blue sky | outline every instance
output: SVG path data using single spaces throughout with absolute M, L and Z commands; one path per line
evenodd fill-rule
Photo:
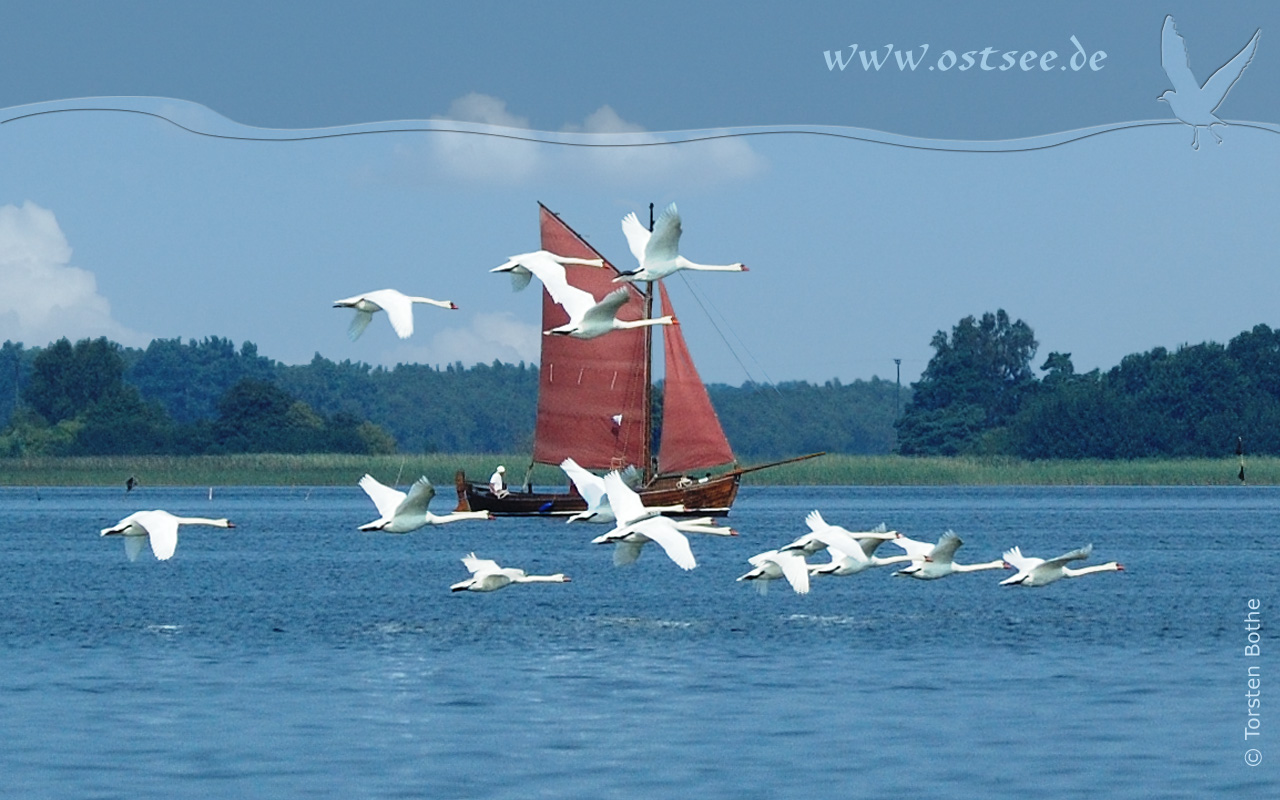
M 1280 52 L 1270 45 L 1280 12 L 1264 4 L 1078 4 L 1045 13 L 997 3 L 812 3 L 795 12 L 782 3 L 616 4 L 478 4 L 444 11 L 426 3 L 186 4 L 134 3 L 0 3 L 0 284 L 0 337 L 39 346 L 57 338 L 104 335 L 140 347 L 153 338 L 225 336 L 292 364 L 322 355 L 386 364 L 537 360 L 537 298 L 486 272 L 512 254 L 537 248 L 537 201 L 549 205 L 621 267 L 631 265 L 618 220 L 677 200 L 686 224 L 681 250 L 696 262 L 747 262 L 751 272 L 668 279 L 686 335 L 705 379 L 720 382 L 892 378 L 897 357 L 909 382 L 925 367 L 931 336 L 967 315 L 1002 308 L 1035 328 L 1041 352 L 1070 351 L 1078 369 L 1107 368 L 1132 351 L 1229 337 L 1261 321 L 1275 326 L 1279 135 Z M 1170 86 L 1160 64 L 1160 26 L 1173 13 L 1201 82 L 1262 29 L 1257 55 L 1218 111 L 1230 124 L 1198 150 L 1158 95 Z M 380 319 L 354 344 L 345 338 L 349 312 L 329 307 L 337 298 L 385 286 L 458 302 L 458 312 L 419 306 L 415 336 L 401 343 Z M 930 47 L 918 70 L 830 69 L 824 51 Z M 1036 50 L 1032 70 L 927 70 L 947 49 L 960 53 Z M 978 141 L 1052 136 L 1016 145 L 1052 145 L 1028 152 L 972 152 Z M 1105 51 L 1099 70 L 1069 69 L 1073 35 L 1089 54 Z M 713 129 L 725 138 L 642 147 L 580 146 L 689 139 L 694 129 Z M 539 141 L 442 132 L 458 119 L 473 129 Z M 1036 69 L 1047 48 L 1059 53 L 1049 70 Z M 1101 132 L 1079 139 L 1061 133 L 1093 126 Z

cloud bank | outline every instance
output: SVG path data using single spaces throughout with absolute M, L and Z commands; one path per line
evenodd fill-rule
M 72 250 L 52 211 L 27 201 L 20 207 L 11 204 L 0 206 L 0 340 L 18 341 L 31 346 L 43 345 L 63 337 L 73 340 L 105 336 L 114 341 L 132 345 L 144 345 L 149 339 L 112 319 L 109 301 L 99 293 L 93 272 L 70 265 Z
M 495 313 L 476 313 L 467 327 L 442 329 L 435 332 L 425 344 L 404 343 L 394 347 L 386 353 L 382 361 L 387 367 L 399 363 L 417 363 L 443 366 L 459 362 L 467 366 L 497 360 L 508 363 L 539 363 L 542 336 L 540 327 L 522 322 L 509 312 Z
M 396 150 L 401 169 L 408 166 L 410 172 L 426 172 L 489 185 L 515 185 L 554 177 L 622 184 L 669 184 L 673 182 L 719 183 L 750 178 L 765 169 L 765 160 L 743 139 L 733 137 L 686 143 L 664 143 L 661 137 L 623 118 L 608 104 L 589 114 L 581 123 L 566 124 L 560 132 L 590 135 L 591 146 L 538 143 L 520 140 L 531 133 L 529 120 L 510 111 L 504 99 L 473 92 L 453 101 L 445 114 L 432 118 L 437 121 L 480 124 L 482 131 L 432 133 L 428 146 L 402 146 Z

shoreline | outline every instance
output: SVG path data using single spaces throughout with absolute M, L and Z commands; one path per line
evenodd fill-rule
M 143 486 L 288 486 L 292 485 L 333 486 L 354 485 L 366 471 L 386 483 L 407 483 L 424 474 L 433 481 L 439 495 L 453 497 L 454 472 L 464 468 L 470 480 L 485 481 L 497 464 L 504 464 L 513 483 L 523 481 L 528 455 L 444 454 L 371 456 L 339 454 L 238 454 L 217 456 L 101 456 L 14 458 L 0 459 L 0 486 L 122 486 L 132 476 Z M 924 457 L 831 455 L 743 475 L 743 486 L 1183 486 L 1238 485 L 1239 461 L 1234 457 L 1115 461 L 1085 460 L 1026 461 L 1005 457 Z M 1246 485 L 1280 485 L 1280 457 L 1246 458 Z M 536 465 L 531 476 L 538 486 L 564 485 L 566 479 L 557 467 Z

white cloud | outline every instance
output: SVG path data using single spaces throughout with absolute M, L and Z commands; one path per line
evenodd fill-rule
M 122 344 L 143 345 L 149 338 L 131 330 L 112 319 L 109 301 L 98 292 L 93 272 L 69 265 L 72 251 L 53 213 L 28 201 L 20 207 L 9 205 L 0 206 L 0 340 L 20 341 L 29 345 L 43 345 L 65 336 L 73 341 L 84 338 L 103 336 Z
M 431 157 L 439 170 L 454 177 L 490 183 L 518 184 L 535 178 L 572 176 L 589 181 L 633 184 L 712 183 L 744 179 L 757 175 L 766 163 L 743 138 L 730 135 L 731 131 L 709 131 L 699 133 L 708 137 L 705 141 L 666 143 L 664 138 L 622 118 L 611 106 L 605 105 L 588 115 L 581 124 L 566 124 L 560 132 L 591 135 L 592 145 L 618 143 L 614 146 L 581 147 L 570 144 L 540 144 L 519 138 L 538 135 L 526 118 L 512 113 L 503 99 L 473 92 L 453 101 L 446 113 L 433 119 L 492 126 L 479 133 L 435 133 L 431 139 Z M 407 166 L 413 164 L 414 152 L 403 148 L 398 153 Z
M 538 363 L 542 336 L 540 327 L 522 322 L 509 312 L 475 314 L 469 326 L 462 328 L 447 328 L 436 331 L 425 344 L 404 343 L 388 351 L 384 363 L 389 366 L 399 363 L 418 363 L 442 366 L 458 362 L 468 366 L 497 360 L 508 363 Z M 415 334 L 415 341 L 422 334 Z
M 546 146 L 513 138 L 503 138 L 502 130 L 486 133 L 439 133 L 432 137 L 433 154 L 445 170 L 459 177 L 488 181 L 519 182 L 533 175 L 539 168 L 541 161 L 540 148 Z M 507 110 L 505 101 L 489 95 L 470 93 L 453 101 L 445 115 L 434 119 L 445 121 L 469 122 L 509 129 L 513 135 L 519 135 L 518 129 L 529 129 L 529 119 L 514 115 Z
M 622 182 L 646 181 L 666 183 L 678 180 L 702 183 L 747 178 L 763 170 L 765 160 L 753 151 L 745 138 L 729 136 L 730 131 L 706 131 L 707 140 L 673 144 L 661 144 L 663 139 L 653 134 L 648 134 L 643 127 L 625 120 L 610 106 L 605 105 L 588 116 L 581 127 L 571 126 L 565 130 L 594 134 L 633 134 L 625 139 L 629 146 L 589 148 L 586 161 L 594 178 Z

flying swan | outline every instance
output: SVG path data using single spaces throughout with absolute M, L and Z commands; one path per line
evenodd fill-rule
M 620 566 L 632 563 L 637 560 L 645 543 L 656 542 L 677 565 L 686 570 L 694 569 L 697 563 L 684 533 L 696 533 L 725 536 L 736 536 L 737 532 L 731 528 L 717 525 L 708 517 L 684 521 L 677 521 L 661 515 L 660 509 L 644 506 L 638 494 L 626 484 L 618 472 L 612 471 L 603 477 L 609 503 L 617 520 L 617 526 L 607 533 L 592 540 L 593 544 L 615 544 L 614 565 Z
M 633 212 L 622 219 L 622 229 L 631 251 L 639 263 L 638 269 L 623 273 L 613 282 L 657 281 L 679 270 L 714 271 L 748 271 L 746 266 L 740 263 L 725 265 L 702 265 L 690 261 L 678 253 L 679 241 L 682 231 L 681 221 L 675 202 L 665 209 L 656 222 L 652 233 L 644 227 Z
M 896 531 L 890 531 L 882 524 L 877 530 L 853 533 L 842 527 L 827 524 L 818 509 L 807 514 L 805 521 L 810 531 L 779 550 L 794 551 L 804 555 L 811 555 L 833 546 L 845 553 L 851 553 L 855 550 L 864 551 L 867 541 L 876 542 L 871 547 L 872 552 L 882 541 L 900 538 Z
M 334 308 L 346 307 L 355 309 L 356 313 L 349 327 L 348 336 L 353 341 L 359 338 L 371 321 L 373 313 L 385 309 L 389 321 L 396 334 L 402 339 L 407 338 L 412 334 L 414 329 L 412 309 L 412 303 L 430 304 L 449 309 L 458 309 L 457 305 L 449 301 L 441 301 L 423 297 L 409 296 L 392 289 L 384 289 L 364 293 L 334 302 Z
M 1092 552 L 1092 543 L 1085 546 L 1048 560 L 1023 555 L 1017 545 L 1004 553 L 1004 560 L 1014 568 L 1020 570 L 1017 574 L 1000 582 L 1001 585 L 1043 586 L 1063 578 L 1073 578 L 1092 573 L 1110 571 L 1124 571 L 1123 565 L 1115 561 L 1074 570 L 1066 566 L 1070 562 L 1087 558 Z
M 1006 569 L 1010 566 L 1003 560 L 968 565 L 954 563 L 953 558 L 956 551 L 963 543 L 959 537 L 948 529 L 928 553 L 917 556 L 920 552 L 919 543 L 912 541 L 910 545 L 903 544 L 903 539 L 893 540 L 906 549 L 913 559 L 910 566 L 892 573 L 896 576 L 904 576 L 927 580 L 942 578 L 955 573 L 970 572 L 992 569 Z
M 544 331 L 544 335 L 564 335 L 579 339 L 593 339 L 613 331 L 636 328 L 652 325 L 670 325 L 676 323 L 671 316 L 630 321 L 618 320 L 615 314 L 632 298 L 632 290 L 622 286 L 597 302 L 592 294 L 568 283 L 564 263 L 571 263 L 567 259 L 544 251 L 536 252 L 513 257 L 506 263 L 489 271 L 494 272 L 511 272 L 515 281 L 520 269 L 538 277 L 554 301 L 562 306 L 569 318 L 566 324 Z
M 475 592 L 489 592 L 498 590 L 512 584 L 529 583 L 570 583 L 570 578 L 561 573 L 550 575 L 527 575 L 522 569 L 501 567 L 493 560 L 478 558 L 473 551 L 461 560 L 471 574 L 471 578 L 450 586 L 452 592 L 468 591 Z
M 797 552 L 788 551 L 771 550 L 753 556 L 748 559 L 754 568 L 735 580 L 740 581 L 754 581 L 758 591 L 762 595 L 767 594 L 769 582 L 785 577 L 797 594 L 805 594 L 809 593 L 809 572 L 804 557 Z
M 435 496 L 435 488 L 425 476 L 419 478 L 412 486 L 407 494 L 382 484 L 367 473 L 359 480 L 359 485 L 374 503 L 380 515 L 378 519 L 359 527 L 360 531 L 382 531 L 390 533 L 407 533 L 428 525 L 435 525 L 470 519 L 494 519 L 493 515 L 486 511 L 453 512 L 442 516 L 431 513 L 428 509 L 429 502 Z
M 144 536 L 149 542 L 153 553 L 158 560 L 169 560 L 176 550 L 179 524 L 204 525 L 223 528 L 235 528 L 234 524 L 225 518 L 215 519 L 196 517 L 180 517 L 163 510 L 138 511 L 124 518 L 114 526 L 102 529 L 99 536 L 120 535 L 124 537 L 126 554 L 130 561 L 134 561 L 142 550 Z

